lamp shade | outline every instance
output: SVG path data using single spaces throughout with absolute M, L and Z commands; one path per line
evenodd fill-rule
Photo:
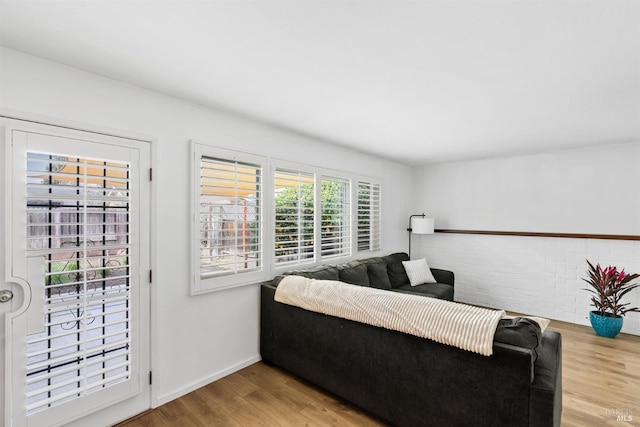
M 426 218 L 418 217 L 416 218 L 412 218 L 411 228 L 411 232 L 415 234 L 434 234 L 434 218 Z

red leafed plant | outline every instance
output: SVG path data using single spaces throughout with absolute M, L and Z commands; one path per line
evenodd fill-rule
M 629 292 L 640 285 L 629 283 L 640 276 L 640 274 L 626 274 L 624 270 L 618 271 L 616 267 L 610 266 L 603 269 L 599 263 L 594 267 L 587 259 L 589 279 L 583 278 L 591 287 L 586 289 L 594 295 L 590 298 L 599 315 L 612 317 L 623 316 L 628 312 L 640 312 L 639 307 L 628 307 L 629 303 L 621 303 L 622 297 Z

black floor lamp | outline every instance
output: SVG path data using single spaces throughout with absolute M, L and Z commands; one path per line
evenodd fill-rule
M 434 234 L 434 218 L 426 218 L 424 213 L 420 214 L 410 215 L 409 220 L 409 225 L 407 229 L 409 233 L 409 248 L 408 255 L 411 260 L 411 234 Z

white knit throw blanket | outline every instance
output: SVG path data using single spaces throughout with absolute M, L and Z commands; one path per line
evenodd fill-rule
M 402 332 L 421 337 L 487 356 L 492 354 L 493 340 L 498 322 L 505 313 L 501 310 L 492 310 L 438 299 L 347 284 L 339 281 L 320 280 L 310 279 L 298 276 L 285 276 L 278 285 L 275 295 L 276 301 L 308 310 Z

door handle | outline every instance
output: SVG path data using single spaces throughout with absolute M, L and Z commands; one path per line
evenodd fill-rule
M 13 297 L 13 295 L 12 291 L 8 290 L 0 290 L 0 303 L 4 303 L 10 301 Z

